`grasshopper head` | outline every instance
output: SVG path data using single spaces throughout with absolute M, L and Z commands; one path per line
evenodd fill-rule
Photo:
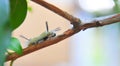
M 51 32 L 49 36 L 50 37 L 55 37 L 56 35 L 56 33 L 52 32 Z
M 58 28 L 54 29 L 55 30 L 50 31 L 50 33 L 49 37 L 55 37 L 56 36 L 56 32 L 60 30 L 59 26 Z

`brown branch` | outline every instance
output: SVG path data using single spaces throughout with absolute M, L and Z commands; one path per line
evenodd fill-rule
M 120 14 L 115 14 L 117 15 L 109 16 L 107 17 L 109 18 L 104 18 L 101 20 L 95 20 L 89 23 L 84 24 L 79 28 L 82 30 L 84 30 L 88 28 L 97 27 L 111 24 L 118 22 L 120 22 Z
M 81 22 L 80 19 L 77 18 L 71 15 L 64 11 L 63 11 L 55 6 L 46 2 L 43 0 L 31 0 L 36 3 L 37 3 L 42 6 L 54 12 L 63 17 L 71 22 L 71 24 L 75 25 L 73 24 L 75 24 L 76 27 L 76 22 L 79 23 Z
M 67 38 L 82 30 L 84 30 L 88 28 L 97 27 L 107 25 L 118 22 L 120 21 L 120 14 L 116 14 L 118 15 L 115 15 L 111 17 L 105 19 L 92 21 L 92 22 L 77 26 L 79 29 L 77 29 L 77 30 L 73 28 L 74 29 L 69 29 L 63 33 L 63 34 L 51 39 L 45 41 L 35 45 L 30 46 L 24 49 L 23 50 L 23 54 L 22 55 L 18 55 L 15 53 L 14 53 L 11 55 L 7 56 L 6 61 L 13 60 L 28 54 L 40 49 L 45 48 L 43 47 L 47 47 L 54 44 L 58 43 L 58 42 Z M 79 22 L 79 18 L 78 21 L 77 21 L 75 17 L 72 16 L 68 14 L 66 15 L 60 13 L 65 12 L 52 5 L 53 7 L 50 7 L 51 5 L 46 5 L 49 6 L 51 9 L 49 9 L 56 13 L 60 15 L 69 20 L 74 22 L 74 20 L 75 18 L 76 21 L 75 22 Z M 35 2 L 39 1 L 41 1 L 44 2 L 41 0 L 33 0 L 31 1 L 37 1 Z M 55 10 L 58 9 L 58 11 Z

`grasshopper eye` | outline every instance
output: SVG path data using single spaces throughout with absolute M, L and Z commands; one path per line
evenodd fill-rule
M 55 37 L 56 35 L 56 33 L 54 33 L 53 32 L 52 37 Z
M 53 37 L 57 36 L 55 35 L 57 34 L 52 32 L 49 36 L 49 38 Z
M 50 37 L 55 37 L 56 36 L 56 32 L 60 30 L 61 30 L 60 27 L 57 28 L 51 31 Z

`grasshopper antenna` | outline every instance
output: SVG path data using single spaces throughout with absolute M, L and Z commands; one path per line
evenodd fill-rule
M 49 31 L 48 22 L 46 20 L 46 29 L 48 33 Z
M 19 36 L 21 37 L 29 41 L 31 40 L 22 35 Z

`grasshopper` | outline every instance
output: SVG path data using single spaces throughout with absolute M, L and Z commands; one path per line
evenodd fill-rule
M 36 44 L 37 44 L 51 38 L 56 36 L 56 33 L 55 32 L 60 30 L 60 28 L 57 28 L 53 30 L 49 31 L 48 24 L 46 21 L 46 31 L 42 33 L 37 37 L 30 39 L 27 38 L 21 35 L 20 37 L 21 37 L 29 41 L 28 43 L 29 43 L 28 47 L 29 46 Z

